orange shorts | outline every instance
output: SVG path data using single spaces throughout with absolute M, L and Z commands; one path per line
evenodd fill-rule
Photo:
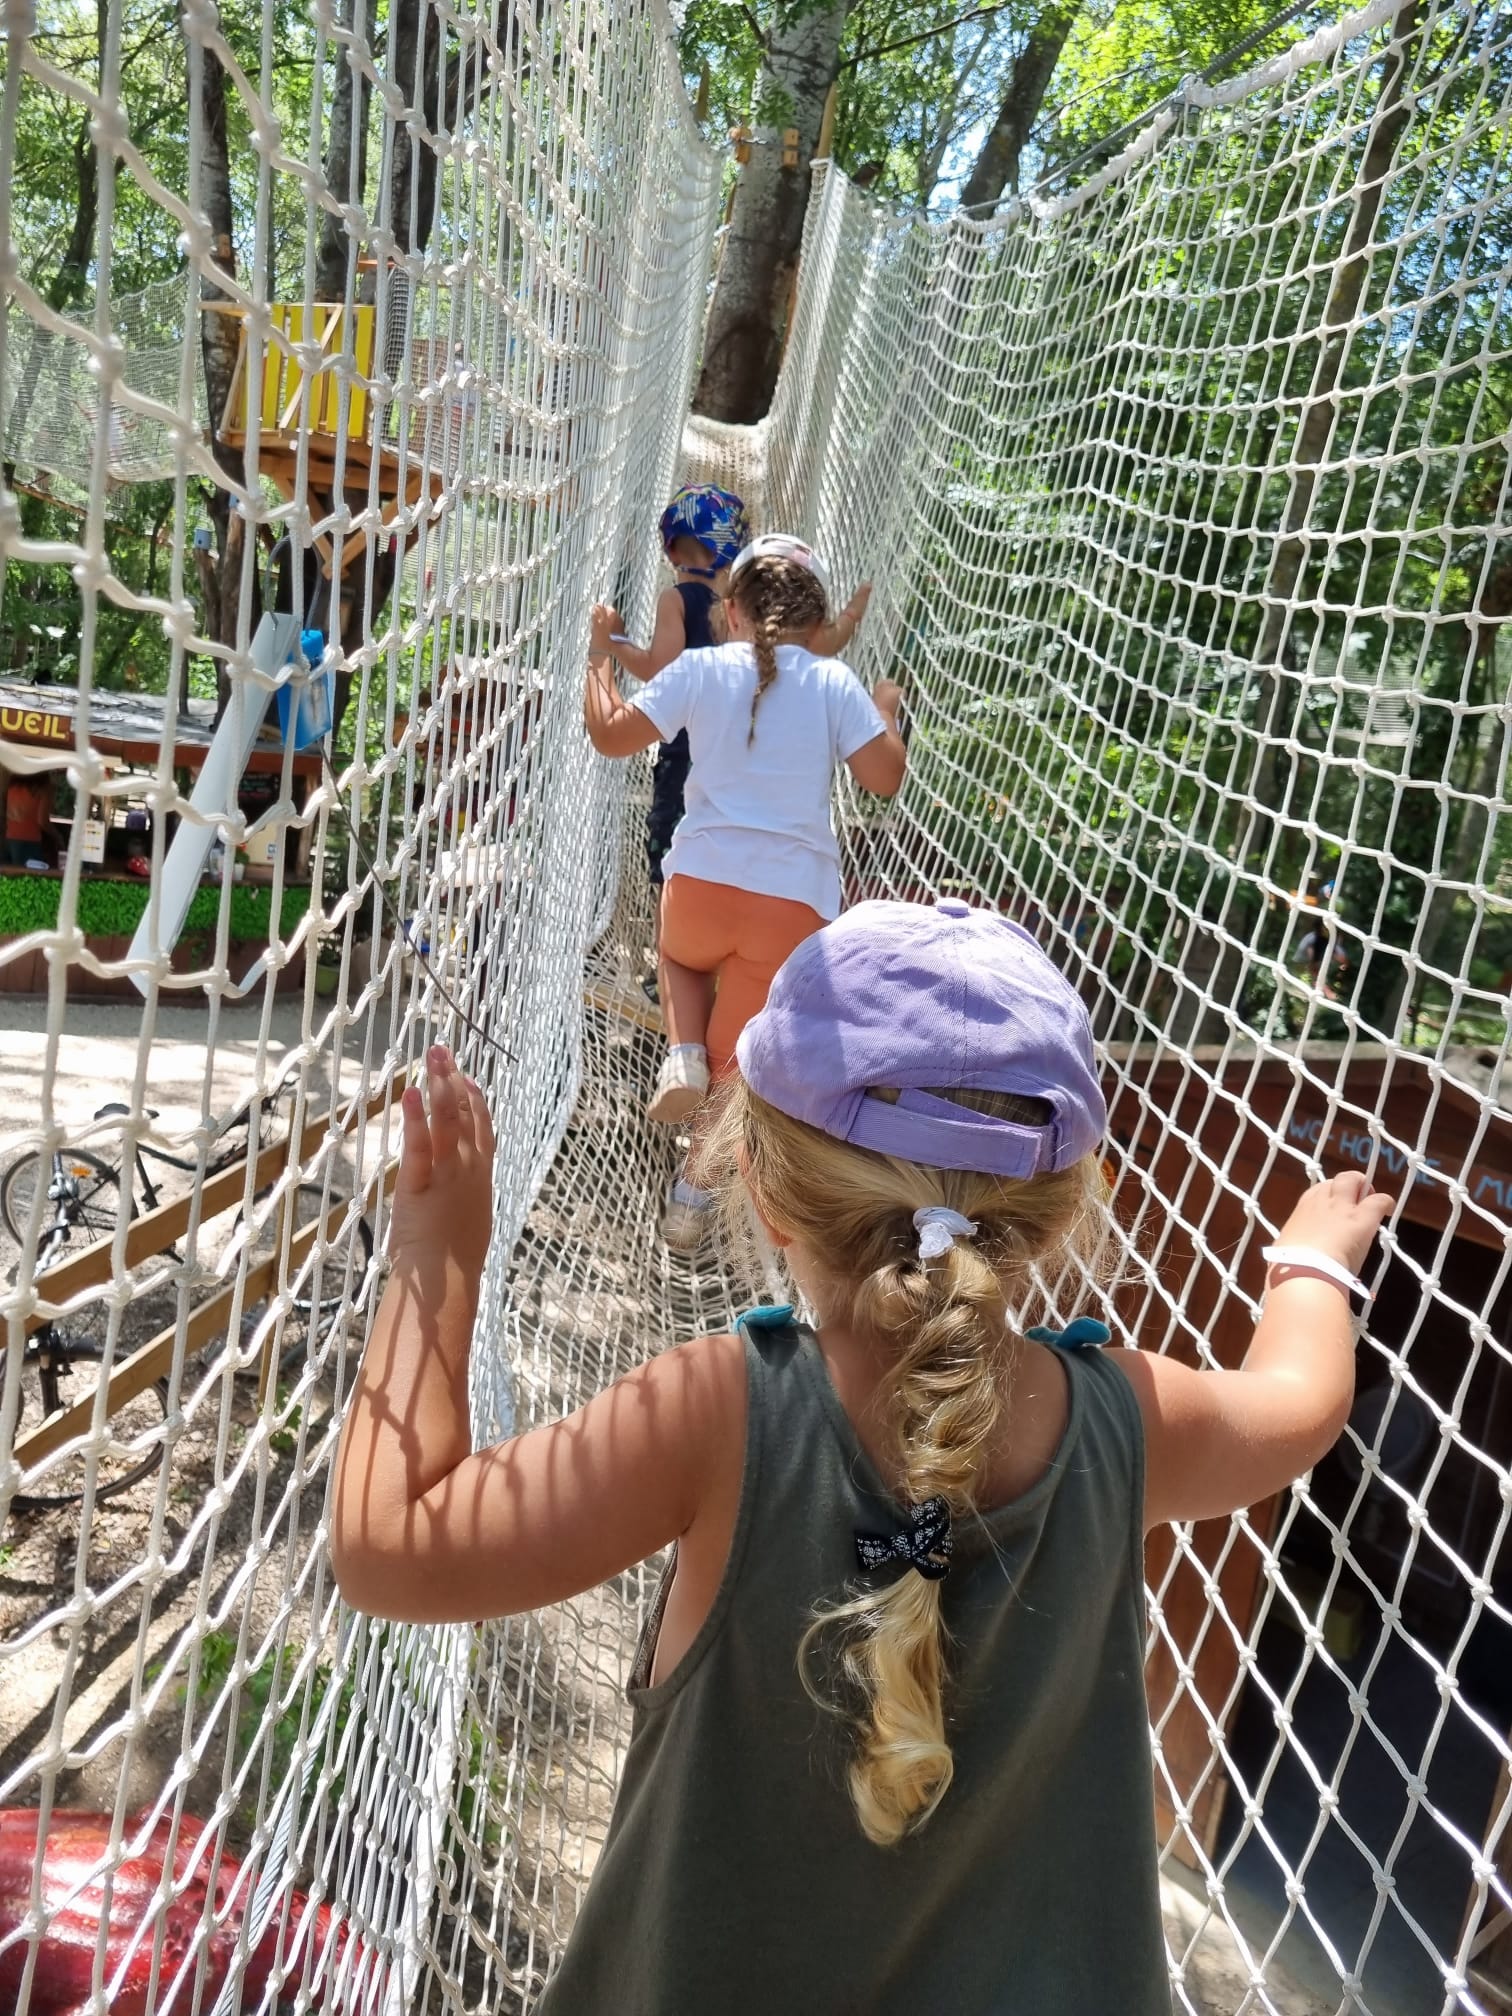
M 743 1028 L 764 1006 L 775 972 L 798 945 L 823 927 L 824 920 L 808 905 L 675 873 L 666 883 L 661 908 L 661 949 L 670 960 L 691 970 L 715 976 L 716 990 L 706 1041 L 711 1078 L 718 1079 L 733 1069 L 735 1044 Z

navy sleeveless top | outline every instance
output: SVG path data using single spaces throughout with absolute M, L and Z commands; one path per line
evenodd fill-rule
M 716 598 L 714 590 L 706 584 L 697 582 L 687 583 L 678 582 L 677 592 L 682 601 L 685 627 L 685 650 L 712 648 L 717 644 L 710 622 L 710 614 Z
M 873 1846 L 861 1832 L 846 1790 L 847 1732 L 806 1697 L 795 1666 L 798 1642 L 817 1600 L 838 1598 L 856 1574 L 856 1530 L 885 1530 L 901 1516 L 845 1415 L 811 1331 L 777 1308 L 743 1318 L 749 1396 L 743 1488 L 723 1581 L 702 1629 L 669 1676 L 650 1684 L 663 1596 L 654 1609 L 628 1685 L 635 1724 L 607 1839 L 540 2016 L 987 2016 L 1171 2016 L 1157 1869 L 1152 1761 L 1144 1683 L 1143 1429 L 1133 1389 L 1109 1352 L 1075 1348 L 1090 1322 L 1060 1334 L 1071 1404 L 1063 1440 L 1045 1476 L 1015 1500 L 956 1525 L 954 1559 L 941 1593 L 951 1644 L 947 1711 L 957 1774 L 930 1823 L 892 1849 Z

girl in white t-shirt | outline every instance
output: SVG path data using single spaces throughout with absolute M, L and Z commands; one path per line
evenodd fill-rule
M 834 772 L 843 761 L 864 790 L 891 797 L 901 784 L 907 758 L 896 720 L 901 691 L 886 681 L 869 697 L 849 668 L 836 659 L 816 657 L 803 642 L 829 617 L 824 569 L 809 547 L 784 535 L 767 535 L 743 550 L 730 569 L 726 603 L 729 643 L 685 652 L 625 704 L 615 689 L 610 649 L 614 611 L 595 608 L 584 722 L 596 750 L 623 758 L 688 730 L 692 761 L 683 816 L 666 859 L 661 919 L 661 997 L 670 1046 L 648 1109 L 655 1120 L 682 1122 L 731 1068 L 737 1036 L 763 1005 L 774 973 L 797 944 L 840 913 L 840 857 L 829 810 Z M 695 1245 L 702 1236 L 705 1199 L 684 1181 L 676 1186 L 664 1227 L 672 1243 Z

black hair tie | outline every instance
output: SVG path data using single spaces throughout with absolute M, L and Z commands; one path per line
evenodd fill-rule
M 906 1529 L 889 1537 L 858 1531 L 854 1535 L 860 1569 L 867 1573 L 896 1561 L 912 1567 L 927 1580 L 941 1580 L 948 1574 L 953 1544 L 951 1514 L 947 1499 L 938 1495 L 913 1508 Z

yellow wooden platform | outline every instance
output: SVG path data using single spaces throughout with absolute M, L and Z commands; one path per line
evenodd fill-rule
M 244 451 L 255 437 L 258 467 L 290 502 L 303 490 L 317 517 L 333 513 L 339 495 L 354 509 L 365 510 L 376 492 L 386 534 L 403 509 L 439 492 L 445 479 L 443 469 L 417 466 L 413 456 L 402 461 L 398 442 L 372 442 L 374 407 L 368 387 L 375 372 L 376 310 L 370 305 L 275 303 L 269 309 L 274 334 L 263 351 L 260 375 L 251 370 L 245 310 L 219 303 L 206 305 L 216 312 L 236 314 L 242 322 L 237 362 L 217 433 L 223 444 Z M 366 548 L 367 531 L 350 534 L 339 549 L 323 534 L 315 542 L 328 578 L 339 578 L 350 561 Z M 318 346 L 318 360 L 311 369 L 297 352 L 313 340 Z

